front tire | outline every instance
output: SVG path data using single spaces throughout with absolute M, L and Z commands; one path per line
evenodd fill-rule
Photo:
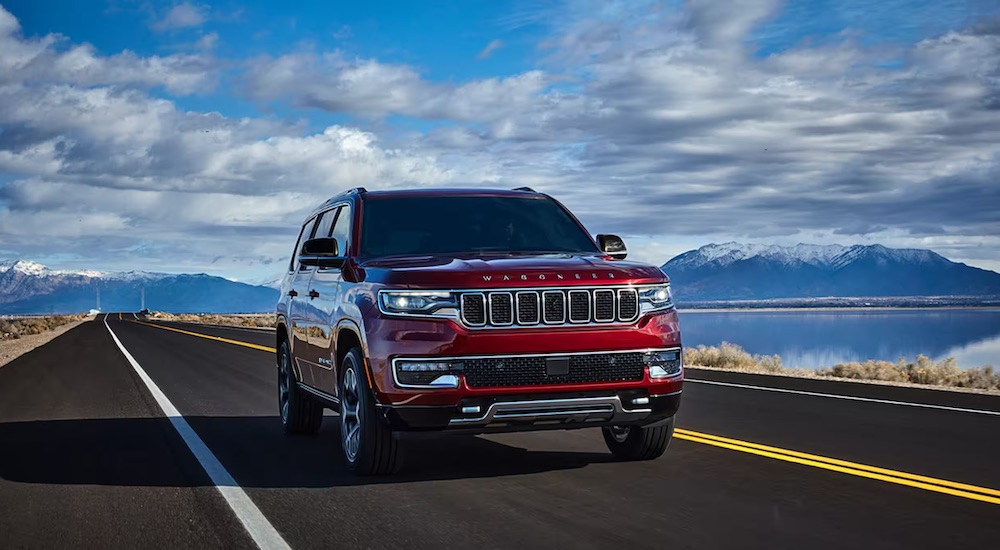
M 286 434 L 302 434 L 313 435 L 319 432 L 323 416 L 323 407 L 318 403 L 308 398 L 298 387 L 292 367 L 292 359 L 288 342 L 284 341 L 279 348 L 278 357 L 278 398 L 279 412 L 284 430 Z
M 361 352 L 358 348 L 353 348 L 346 355 L 341 365 L 340 388 L 340 401 L 341 439 L 344 456 L 349 470 L 360 476 L 392 474 L 398 471 L 401 461 L 400 443 L 387 423 L 379 416 L 372 391 L 368 384 Z
M 673 416 L 666 421 L 652 426 L 614 426 L 601 428 L 608 449 L 618 460 L 627 461 L 641 461 L 650 460 L 660 457 L 666 450 L 671 440 L 674 429 L 675 420 Z

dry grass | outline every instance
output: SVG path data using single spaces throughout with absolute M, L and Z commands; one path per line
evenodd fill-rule
M 719 346 L 699 346 L 684 350 L 684 360 L 687 365 L 721 369 L 797 376 L 839 378 L 977 389 L 982 390 L 1000 390 L 1000 375 L 990 366 L 968 369 L 961 369 L 953 358 L 936 361 L 919 354 L 914 361 L 908 362 L 902 358 L 895 363 L 879 360 L 838 364 L 828 369 L 812 370 L 783 367 L 780 356 L 752 355 L 736 344 L 724 342 Z
M 52 330 L 56 328 L 85 318 L 87 314 L 78 314 L 76 315 L 62 315 L 46 317 L 31 318 L 11 320 L 0 320 L 0 340 L 7 340 L 18 339 L 24 336 L 39 334 Z
M 174 314 L 162 312 L 153 312 L 148 316 L 152 319 L 216 325 L 259 328 L 273 328 L 275 324 L 275 316 L 271 314 L 242 314 L 238 315 L 210 314 L 199 315 L 193 314 Z

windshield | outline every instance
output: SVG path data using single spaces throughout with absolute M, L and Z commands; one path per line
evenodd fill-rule
M 372 199 L 364 203 L 360 253 L 362 257 L 467 253 L 514 253 L 575 252 L 594 253 L 598 251 L 592 240 L 559 204 L 550 199 L 538 197 L 445 196 Z

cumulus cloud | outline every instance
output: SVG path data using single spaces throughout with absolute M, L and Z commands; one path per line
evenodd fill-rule
M 303 50 L 249 60 L 237 72 L 241 93 L 259 102 L 349 115 L 359 122 L 315 130 L 265 117 L 237 119 L 180 109 L 172 99 L 153 97 L 146 88 L 160 87 L 179 95 L 212 87 L 216 61 L 204 56 L 141 57 L 128 52 L 102 57 L 87 45 L 62 46 L 62 37 L 23 38 L 15 19 L 0 8 L 0 172 L 14 180 L 0 187 L 0 228 L 5 248 L 33 252 L 41 236 L 54 236 L 70 250 L 95 250 L 94 256 L 124 262 L 138 247 L 181 269 L 229 270 L 280 263 L 296 223 L 314 205 L 343 188 L 463 184 L 508 187 L 527 185 L 553 194 L 579 214 L 592 231 L 625 234 L 637 255 L 650 261 L 714 239 L 766 242 L 880 242 L 892 246 L 928 247 L 985 265 L 1000 260 L 1000 185 L 1000 24 L 983 20 L 914 42 L 870 47 L 850 31 L 820 42 L 804 41 L 760 52 L 753 31 L 783 9 L 776 2 L 747 0 L 721 10 L 716 2 L 690 1 L 678 9 L 643 3 L 571 4 L 553 18 L 536 67 L 515 74 L 457 82 L 437 80 L 425 69 L 332 51 Z M 393 116 L 435 121 L 424 131 L 393 131 Z M 232 254 L 234 239 L 246 245 Z
M 184 54 L 142 57 L 127 50 L 109 57 L 99 56 L 92 45 L 82 44 L 60 48 L 65 39 L 57 35 L 48 35 L 38 39 L 28 39 L 21 36 L 20 25 L 13 15 L 0 6 L 0 85 L 25 85 L 68 84 L 83 86 L 108 85 L 127 85 L 147 87 L 161 86 L 175 94 L 187 94 L 210 89 L 215 85 L 216 62 L 204 56 Z
M 206 22 L 207 18 L 206 14 L 207 10 L 205 6 L 184 2 L 173 6 L 158 20 L 150 26 L 157 31 L 167 31 L 201 26 Z

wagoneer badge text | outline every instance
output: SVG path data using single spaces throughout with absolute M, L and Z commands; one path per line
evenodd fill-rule
M 569 277 L 578 280 L 586 278 L 584 273 L 584 275 L 576 273 Z M 511 275 L 499 275 L 501 281 L 508 281 L 512 280 Z M 560 274 L 555 274 L 554 276 L 556 280 L 563 280 L 567 278 L 567 276 Z M 529 280 L 529 275 L 523 274 L 518 277 L 514 277 L 522 280 Z M 491 281 L 493 277 L 492 275 L 483 275 L 483 281 Z M 590 278 L 595 279 L 599 279 L 599 274 L 596 272 L 592 272 Z M 537 275 L 537 280 L 546 280 L 547 276 L 544 274 Z M 615 278 L 614 273 L 608 273 L 607 278 L 611 279 Z

